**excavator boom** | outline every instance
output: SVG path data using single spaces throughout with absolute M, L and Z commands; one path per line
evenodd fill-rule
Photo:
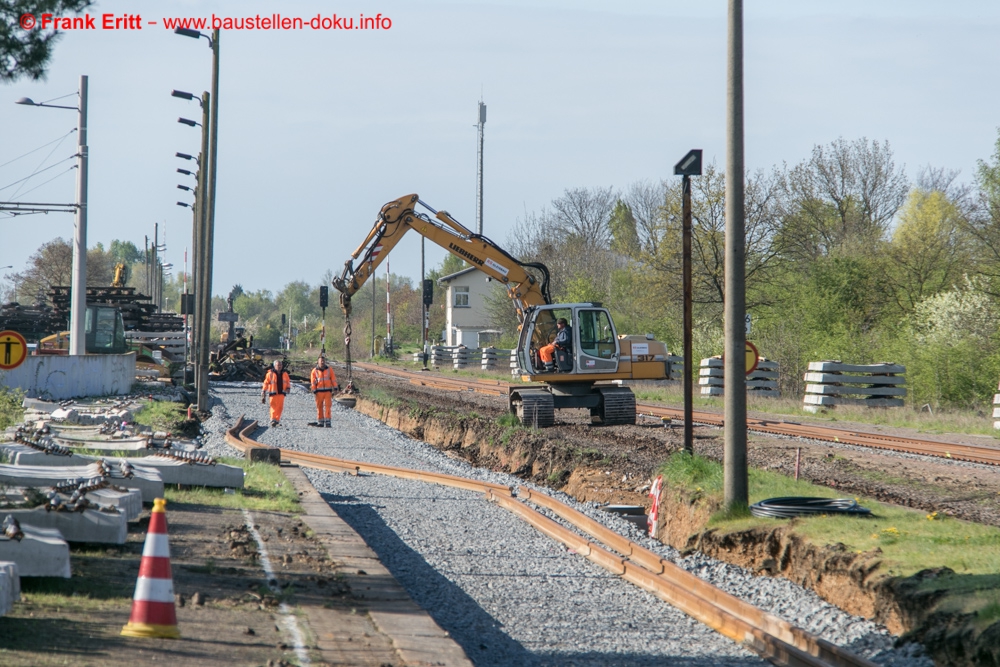
M 548 269 L 541 263 L 522 263 L 490 240 L 469 230 L 445 211 L 437 211 L 420 200 L 418 195 L 412 194 L 389 202 L 382 207 L 374 225 L 365 238 L 346 263 L 342 274 L 331 282 L 341 294 L 341 305 L 345 315 L 350 316 L 351 298 L 367 281 L 408 230 L 412 229 L 425 238 L 454 254 L 505 286 L 516 310 L 519 322 L 523 322 L 527 310 L 532 307 L 551 303 L 548 291 Z M 434 218 L 415 210 L 418 204 L 426 209 Z M 527 269 L 536 269 L 542 276 L 541 281 Z

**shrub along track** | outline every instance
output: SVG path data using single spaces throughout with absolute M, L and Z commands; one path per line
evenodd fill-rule
M 359 462 L 280 448 L 282 459 L 301 466 L 357 475 L 362 473 L 393 476 L 481 492 L 486 499 L 508 510 L 544 534 L 611 572 L 662 599 L 725 636 L 743 645 L 774 664 L 807 667 L 874 667 L 874 663 L 832 644 L 739 599 L 713 586 L 555 499 L 522 486 L 515 489 L 496 484 L 444 474 Z M 226 435 L 226 441 L 248 454 L 267 447 L 246 436 L 257 426 L 255 422 L 246 423 L 242 418 Z M 536 505 L 550 511 L 579 532 L 571 530 L 530 506 Z

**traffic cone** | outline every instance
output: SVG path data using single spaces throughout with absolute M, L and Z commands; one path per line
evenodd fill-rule
M 129 622 L 123 628 L 121 635 L 133 637 L 180 638 L 177 626 L 165 511 L 166 499 L 156 498 L 154 503 L 143 551 Z

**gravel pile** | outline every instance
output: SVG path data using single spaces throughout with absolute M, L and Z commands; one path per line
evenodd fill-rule
M 361 535 L 410 594 L 458 642 L 477 665 L 682 665 L 686 667 L 764 664 L 756 655 L 540 534 L 503 509 L 485 502 L 479 494 L 412 481 L 376 476 L 352 476 L 305 469 L 312 482 L 338 513 Z M 675 550 L 645 536 L 627 521 L 555 492 L 561 500 L 717 586 L 795 624 L 886 666 L 929 667 L 933 664 L 915 645 L 892 649 L 893 637 L 870 621 L 848 615 L 786 579 L 754 576 L 746 570 L 696 554 L 682 559 Z M 267 444 L 367 462 L 443 472 L 508 485 L 525 484 L 511 475 L 476 469 L 357 412 L 333 404 L 333 429 L 309 428 L 306 423 L 316 418 L 311 394 L 297 386 L 287 400 L 281 427 L 259 429 L 252 437 Z M 231 383 L 212 386 L 213 416 L 203 424 L 205 447 L 213 454 L 232 456 L 236 451 L 224 444 L 224 433 L 242 414 L 267 424 L 267 407 L 260 403 L 258 384 Z

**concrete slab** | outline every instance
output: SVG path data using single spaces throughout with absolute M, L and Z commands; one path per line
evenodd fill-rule
M 0 483 L 12 486 L 29 486 L 40 487 L 51 486 L 62 483 L 69 479 L 102 477 L 101 468 L 95 462 L 88 465 L 66 466 L 40 466 L 0 465 Z M 163 482 L 157 470 L 139 465 L 133 465 L 134 476 L 130 478 L 124 477 L 116 465 L 112 465 L 110 477 L 115 485 L 141 490 L 143 502 L 151 503 L 156 497 L 163 497 Z
M 151 455 L 140 458 L 132 457 L 125 459 L 134 466 L 138 465 L 152 469 L 158 472 L 164 484 L 175 484 L 221 488 L 244 488 L 244 470 L 240 467 L 225 464 L 207 465 L 187 462 L 160 455 Z M 107 461 L 115 463 L 121 459 L 107 457 Z
M 22 524 L 23 537 L 20 541 L 12 540 L 0 535 L 0 561 L 10 561 L 16 563 L 20 577 L 58 577 L 67 578 L 71 577 L 69 547 L 58 530 L 36 527 Z
M 11 561 L 0 561 L 0 616 L 6 615 L 20 598 L 20 577 L 18 571 L 17 564 Z
M 888 363 L 864 365 L 849 364 L 845 364 L 838 361 L 821 361 L 817 362 L 810 362 L 808 365 L 808 371 L 833 372 L 867 373 L 890 374 L 899 374 L 907 372 L 905 366 L 896 364 Z
M 13 516 L 19 521 L 23 530 L 27 526 L 58 530 L 65 541 L 70 542 L 120 544 L 124 544 L 127 537 L 127 519 L 125 514 L 120 512 L 112 513 L 94 510 L 86 510 L 82 512 L 52 511 L 40 507 L 28 510 L 3 510 L 0 514 Z
M 142 500 L 141 491 L 134 489 L 119 490 L 113 489 L 101 489 L 84 494 L 88 500 L 97 504 L 114 507 L 125 514 L 127 521 L 137 520 L 142 512 Z

